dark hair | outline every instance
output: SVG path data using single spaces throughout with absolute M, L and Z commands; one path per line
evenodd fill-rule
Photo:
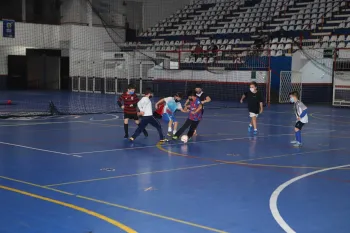
M 202 89 L 202 88 L 201 84 L 196 84 L 195 88 L 199 88 Z
M 188 97 L 192 96 L 196 96 L 196 92 L 192 91 L 189 91 L 191 92 L 188 92 Z
M 151 93 L 153 93 L 152 89 L 150 88 L 146 88 L 144 94 L 147 95 Z
M 292 96 L 290 95 L 295 96 L 299 101 L 300 95 L 298 91 L 297 91 L 293 91 L 289 93 L 289 96 Z
M 182 96 L 183 96 L 181 92 L 178 92 L 173 96 L 177 97 L 182 98 Z
M 255 85 L 253 86 L 257 87 L 257 83 L 254 81 L 253 80 L 250 84 L 251 85 Z
M 129 91 L 131 89 L 136 89 L 136 86 L 133 84 L 129 84 L 128 87 Z

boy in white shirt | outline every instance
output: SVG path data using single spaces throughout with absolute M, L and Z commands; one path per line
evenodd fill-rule
M 138 127 L 134 133 L 129 139 L 130 141 L 134 141 L 147 126 L 149 124 L 156 128 L 159 134 L 160 140 L 160 142 L 164 142 L 167 141 L 164 137 L 162 130 L 162 128 L 160 122 L 153 116 L 152 105 L 150 98 L 152 98 L 153 94 L 151 90 L 152 89 L 147 88 L 144 94 L 144 96 L 137 104 L 139 111 L 138 115 L 142 116 L 141 122 L 140 123 Z
M 303 128 L 304 124 L 308 123 L 308 120 L 307 107 L 299 100 L 300 96 L 298 92 L 296 91 L 294 91 L 290 93 L 290 102 L 293 103 L 294 103 L 294 109 L 297 120 L 296 124 L 295 125 L 295 140 L 290 142 L 292 143 L 294 147 L 300 147 L 302 146 L 301 133 L 301 129 Z

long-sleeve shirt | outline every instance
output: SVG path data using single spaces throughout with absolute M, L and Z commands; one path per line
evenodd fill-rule
M 118 102 L 117 102 L 120 107 L 123 106 L 124 106 L 124 113 L 129 114 L 137 114 L 137 110 L 136 108 L 139 101 L 139 99 L 136 94 L 133 94 L 131 95 L 126 92 L 127 93 L 124 93 L 119 97 Z
M 143 97 L 138 103 L 137 105 L 140 111 L 145 113 L 144 114 L 143 116 L 152 116 L 153 114 L 152 108 L 152 104 L 149 98 L 150 97 Z

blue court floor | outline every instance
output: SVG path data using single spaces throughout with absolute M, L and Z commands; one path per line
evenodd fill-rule
M 0 233 L 103 233 L 126 232 L 155 233 L 203 233 L 207 232 L 270 233 L 288 232 L 323 233 L 350 233 L 350 227 L 350 169 L 350 109 L 309 106 L 309 123 L 302 130 L 304 147 L 295 149 L 289 143 L 293 138 L 293 128 L 295 120 L 291 105 L 276 105 L 266 109 L 258 120 L 259 135 L 255 136 L 248 134 L 247 129 L 249 118 L 246 109 L 207 109 L 194 140 L 187 144 L 172 141 L 161 145 L 157 144 L 158 138 L 155 130 L 149 127 L 150 137 L 146 139 L 140 137 L 133 143 L 124 140 L 122 115 L 66 116 L 51 118 L 0 120 Z M 131 134 L 136 125 L 131 121 Z M 179 115 L 182 123 L 187 115 Z

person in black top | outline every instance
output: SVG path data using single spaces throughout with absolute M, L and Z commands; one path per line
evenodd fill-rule
M 195 92 L 197 97 L 199 97 L 200 100 L 202 105 L 202 117 L 204 113 L 204 105 L 207 103 L 211 102 L 211 100 L 210 96 L 203 92 L 201 85 L 197 84 L 195 88 Z M 186 100 L 185 105 L 186 107 L 189 104 L 189 100 Z M 197 134 L 195 130 L 194 135 L 196 135 Z
M 249 115 L 250 115 L 251 119 L 251 121 L 248 128 L 248 130 L 250 133 L 253 127 L 254 129 L 254 134 L 257 134 L 257 116 L 263 112 L 263 99 L 260 91 L 257 90 L 257 83 L 255 82 L 251 82 L 250 85 L 250 91 L 243 94 L 241 99 L 240 102 L 243 103 L 244 98 L 247 98 Z

